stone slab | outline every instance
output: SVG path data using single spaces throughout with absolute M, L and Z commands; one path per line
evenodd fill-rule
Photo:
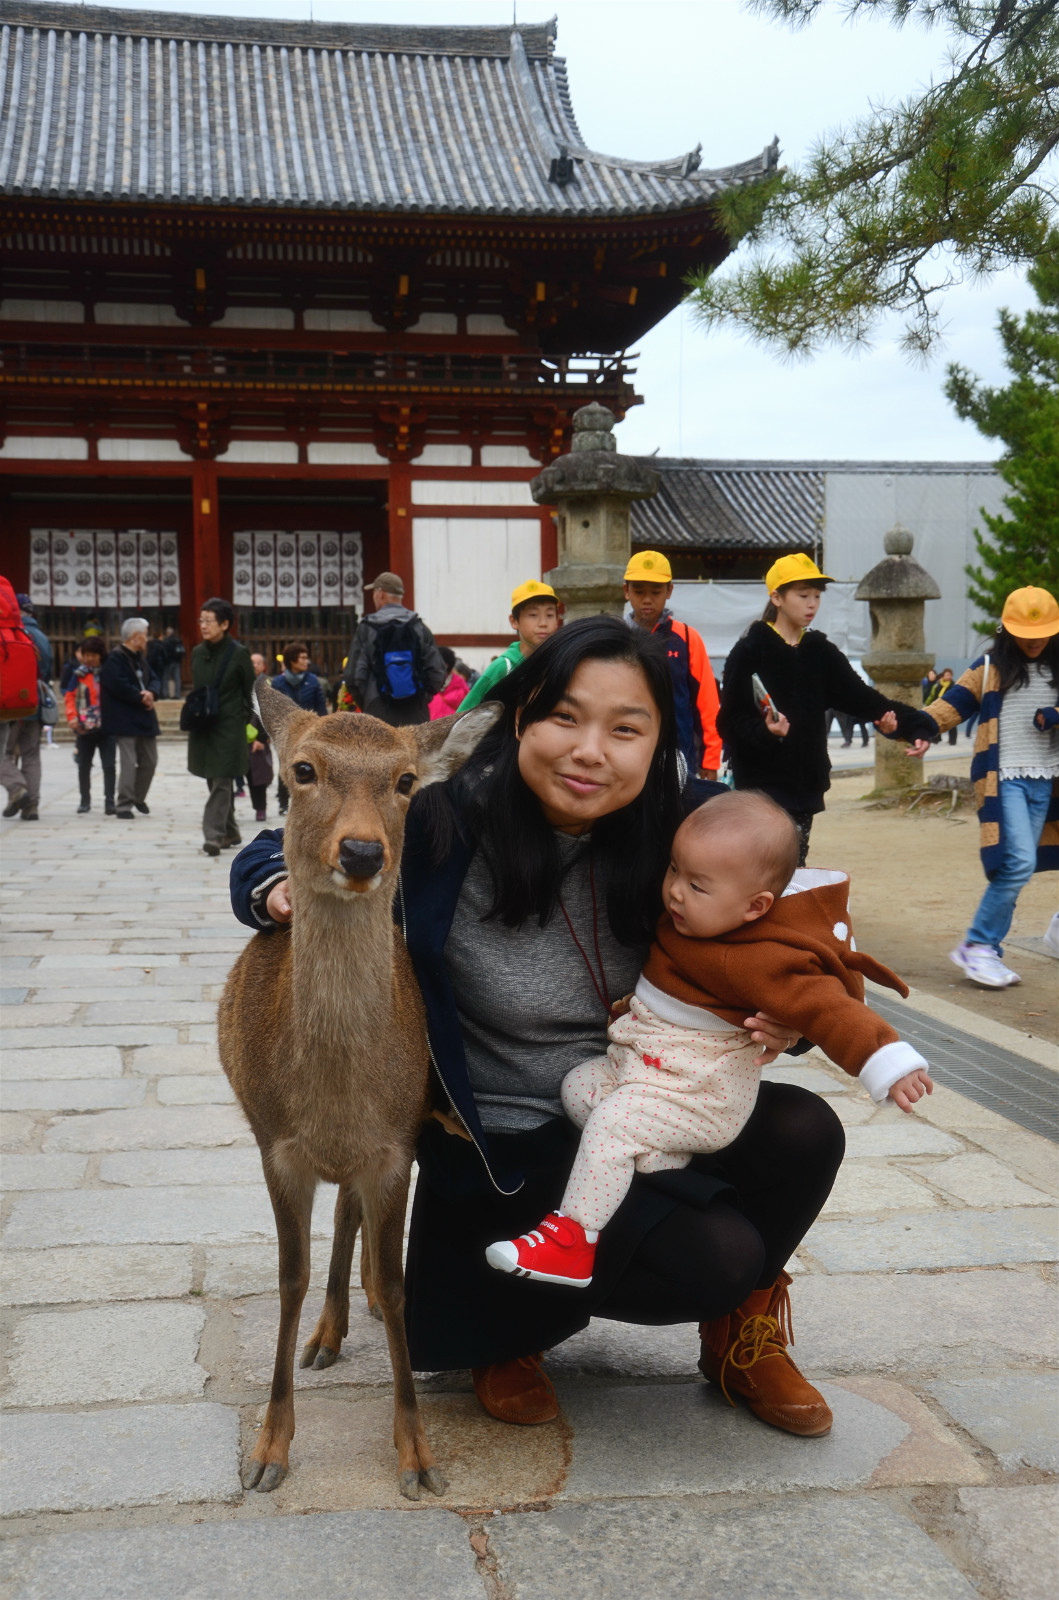
M 718 1508 L 699 1500 L 621 1502 L 563 1506 L 540 1514 L 497 1518 L 488 1525 L 490 1551 L 498 1558 L 499 1591 L 522 1600 L 554 1600 L 558 1596 L 605 1600 L 632 1593 L 660 1600 L 902 1600 L 978 1600 L 977 1591 L 916 1524 L 879 1500 L 815 1496 L 781 1500 L 760 1508 Z
M 220 1064 L 215 1042 L 164 1046 L 144 1046 L 133 1051 L 131 1055 L 132 1070 L 146 1076 L 171 1076 L 181 1074 L 199 1075 L 218 1071 Z
M 34 1012 L 45 1004 L 57 1001 L 68 1001 L 80 1005 L 98 1002 L 101 993 L 105 992 L 108 1005 L 113 1008 L 124 1007 L 128 1004 L 142 1001 L 149 996 L 156 996 L 167 1004 L 177 1001 L 199 1002 L 208 997 L 202 991 L 209 986 L 197 981 L 194 974 L 185 974 L 183 983 L 176 983 L 163 989 L 148 981 L 148 975 L 141 973 L 135 975 L 125 971 L 121 975 L 120 984 L 107 982 L 104 990 L 98 981 L 94 984 L 59 987 L 53 974 L 38 988 L 28 1008 Z M 133 976 L 139 976 L 139 985 L 133 982 Z
M 208 1298 L 223 1299 L 272 1294 L 276 1291 L 278 1270 L 277 1247 L 275 1240 L 267 1244 L 251 1244 L 207 1247 L 203 1292 Z M 321 1288 L 326 1285 L 329 1263 L 329 1249 L 316 1247 L 312 1252 L 310 1275 L 310 1287 Z M 354 1258 L 354 1282 L 359 1270 L 359 1239 Z
M 178 1405 L 147 1405 L 90 1412 L 16 1413 L 5 1417 L 0 1453 L 0 1515 L 21 1515 L 53 1511 L 86 1511 L 146 1505 L 236 1501 L 241 1495 L 238 1473 L 239 1417 L 235 1409 L 205 1402 Z M 139 1584 L 139 1573 L 130 1573 L 130 1581 Z M 144 1530 L 150 1538 L 157 1538 L 157 1530 Z
M 865 1159 L 843 1164 L 838 1173 L 835 1184 L 821 1215 L 859 1215 L 893 1211 L 926 1210 L 937 1209 L 939 1202 L 928 1188 L 911 1177 L 889 1166 L 872 1164 Z
M 128 952 L 117 954 L 90 954 L 79 950 L 75 959 L 67 952 L 41 955 L 37 970 L 44 972 L 61 968 L 68 971 L 91 971 L 96 972 L 126 968 L 137 968 L 145 971 L 164 966 L 175 967 L 181 962 L 177 954 L 158 954 L 146 957 L 142 953 Z M 146 886 L 140 884 L 141 891 Z
M 910 1433 L 878 1466 L 871 1477 L 870 1488 L 911 1485 L 977 1485 L 989 1482 L 989 1473 L 976 1454 L 909 1389 L 892 1380 L 872 1375 L 840 1379 L 841 1386 L 889 1410 L 909 1425 Z
M 594 1318 L 589 1326 L 547 1353 L 547 1369 L 553 1379 L 588 1377 L 666 1381 L 681 1377 L 698 1382 L 697 1368 L 699 1345 L 697 1329 L 692 1323 L 661 1327 L 648 1327 Z
M 351 1600 L 404 1600 L 417 1594 L 425 1600 L 483 1600 L 484 1591 L 464 1522 L 452 1512 L 422 1507 L 412 1517 L 399 1510 L 325 1514 L 314 1518 L 277 1516 L 253 1521 L 73 1533 L 10 1540 L 0 1556 L 8 1600 L 137 1600 L 211 1600 L 245 1593 L 256 1574 L 267 1574 L 268 1600 Z
M 126 1026 L 116 1021 L 107 1025 L 99 1025 L 88 1028 L 76 1023 L 65 1027 L 43 1027 L 33 1033 L 34 1043 L 36 1047 L 63 1050 L 76 1050 L 81 1048 L 101 1046 L 132 1047 L 147 1044 L 176 1044 L 178 1036 L 177 1026 L 158 1026 L 154 1025 Z
M 78 1048 L 44 1048 L 24 1037 L 22 1045 L 5 1047 L 3 1055 L 3 1075 L 5 1080 L 104 1079 L 120 1077 L 123 1071 L 120 1050 L 114 1045 L 82 1046 Z
M 1013 1485 L 1007 1488 L 961 1489 L 958 1499 L 958 1507 L 972 1527 L 974 1540 L 982 1559 L 1003 1600 L 1054 1600 L 1059 1590 L 1059 1488 L 1053 1485 Z
M 296 1409 L 297 1427 L 291 1450 L 291 1473 L 272 1497 L 281 1512 L 309 1512 L 362 1508 L 400 1508 L 402 1503 L 397 1486 L 397 1459 L 393 1444 L 393 1402 L 389 1397 L 353 1396 L 348 1392 L 299 1396 Z M 517 1429 L 488 1417 L 473 1394 L 421 1394 L 420 1403 L 426 1435 L 449 1485 L 445 1495 L 430 1498 L 428 1504 L 495 1509 L 544 1501 L 554 1495 L 561 1484 L 566 1457 L 564 1431 L 559 1425 Z
M 129 1187 L 153 1187 L 179 1184 L 195 1185 L 264 1184 L 260 1154 L 254 1147 L 141 1151 L 122 1151 L 105 1154 L 100 1162 L 99 1175 L 101 1182 Z
M 0 1004 L 11 1006 L 16 1006 L 25 1002 L 30 992 L 29 988 L 7 987 L 0 987 Z
M 158 995 L 124 1004 L 120 1010 L 120 1020 L 123 1025 L 150 1024 L 180 1027 L 193 1022 L 216 1022 L 216 1006 L 205 1002 L 182 1000 L 168 990 Z M 108 998 L 86 1006 L 81 1020 L 85 1026 L 110 1025 L 115 1019 L 115 1010 Z
M 30 1008 L 0 1005 L 0 1030 L 14 1030 L 16 1034 L 28 1028 L 69 1023 L 73 1018 L 77 1007 L 65 997 L 61 1001 L 57 1000 Z
M 6 1256 L 0 1287 L 0 1304 L 17 1305 L 170 1298 L 186 1295 L 192 1286 L 193 1255 L 189 1246 L 151 1246 L 132 1247 L 72 1246 L 14 1253 Z
M 107 1190 L 89 1190 L 19 1197 L 15 1203 L 2 1239 L 7 1250 L 38 1249 L 67 1244 L 147 1244 L 263 1241 L 275 1238 L 274 1216 L 264 1187 L 199 1185 Z
M 22 1407 L 168 1399 L 202 1394 L 207 1374 L 195 1359 L 206 1317 L 200 1306 L 143 1301 L 132 1305 L 113 1305 L 74 1311 L 34 1313 L 22 1317 L 9 1344 L 10 1385 L 4 1395 L 4 1405 Z
M 147 1088 L 143 1080 L 119 1077 L 106 1079 L 5 1082 L 0 1085 L 0 1100 L 6 1109 L 78 1112 L 97 1110 L 131 1108 L 142 1105 Z
M 975 1143 L 997 1157 L 1017 1176 L 1023 1178 L 1051 1195 L 1059 1197 L 1059 1168 L 1057 1168 L 1055 1143 L 1006 1121 L 1002 1129 L 975 1130 L 973 1136 Z
M 367 1300 L 362 1290 L 351 1289 L 349 1331 L 335 1364 L 321 1371 L 295 1367 L 295 1387 L 311 1389 L 341 1385 L 389 1385 L 393 1378 L 384 1325 L 367 1312 Z M 279 1322 L 279 1302 L 277 1294 L 243 1302 L 235 1307 L 237 1353 L 235 1359 L 237 1378 L 252 1384 L 271 1383 Z M 312 1333 L 323 1307 L 323 1290 L 310 1290 L 303 1305 L 298 1338 L 299 1350 Z M 276 1256 L 273 1249 L 272 1285 L 277 1277 Z M 319 1251 L 324 1261 L 328 1253 Z
M 10 1111 L 0 1111 L 0 1150 L 6 1151 L 23 1149 L 33 1137 L 36 1125 L 31 1117 L 14 1113 Z
M 796 1360 L 807 1373 L 929 1375 L 1027 1363 L 1055 1364 L 1059 1357 L 1059 1342 L 1054 1311 L 1054 1289 L 1035 1271 L 1000 1270 L 934 1274 L 802 1276 L 792 1292 Z
M 157 1100 L 164 1105 L 229 1104 L 235 1103 L 235 1095 L 227 1078 L 221 1073 L 202 1075 L 187 1075 L 159 1079 L 156 1089 Z
M 818 1221 L 809 1232 L 801 1248 L 831 1272 L 870 1272 L 1054 1261 L 1058 1255 L 1053 1214 L 1037 1207 L 992 1212 L 954 1211 L 922 1215 L 891 1214 L 882 1226 L 866 1220 Z
M 928 1389 L 955 1420 L 996 1455 L 1002 1467 L 1009 1472 L 1027 1466 L 1059 1473 L 1059 1443 L 1054 1422 L 1059 1408 L 1059 1373 L 1010 1373 L 934 1382 Z
M 765 1081 L 801 1086 L 819 1095 L 836 1095 L 842 1093 L 843 1083 L 820 1068 L 812 1066 L 800 1066 L 776 1063 L 763 1069 L 762 1076 Z M 846 1078 L 846 1082 L 851 1089 L 855 1087 L 854 1080 Z
M 992 1156 L 981 1152 L 970 1152 L 939 1162 L 925 1163 L 916 1169 L 935 1186 L 969 1206 L 985 1208 L 1031 1205 L 1054 1205 L 1053 1197 L 1016 1178 L 1005 1165 Z
M 871 1157 L 889 1158 L 907 1155 L 958 1154 L 965 1148 L 961 1141 L 940 1129 L 915 1120 L 915 1114 L 905 1114 L 894 1108 L 892 1112 L 886 1110 L 868 1125 L 846 1129 L 846 1158 Z
M 43 1140 L 44 1150 L 94 1151 L 247 1145 L 254 1144 L 253 1136 L 241 1111 L 235 1106 L 156 1107 L 106 1112 L 96 1116 L 68 1117 L 50 1127 Z
M 7 1154 L 0 1164 L 0 1187 L 7 1192 L 26 1190 L 65 1189 L 78 1187 L 87 1169 L 87 1158 L 76 1154 L 32 1154 Z
M 822 1096 L 844 1127 L 859 1126 L 872 1120 L 876 1115 L 878 1108 L 867 1096 L 861 1097 L 850 1094 Z
M 562 1408 L 573 1435 L 571 1467 L 560 1498 L 578 1500 L 612 1496 L 692 1495 L 751 1491 L 773 1493 L 812 1488 L 847 1489 L 867 1485 L 879 1464 L 909 1434 L 908 1424 L 884 1408 L 829 1384 L 821 1388 L 836 1417 L 831 1435 L 810 1442 L 764 1427 L 744 1409 L 731 1406 L 718 1389 L 703 1383 L 594 1388 L 567 1380 L 556 1385 Z

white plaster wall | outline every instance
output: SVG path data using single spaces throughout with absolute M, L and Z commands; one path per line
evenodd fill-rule
M 102 325 L 186 327 L 187 323 L 177 315 L 173 307 L 159 304 L 148 304 L 98 303 L 95 308 L 95 321 Z
M 416 323 L 410 326 L 406 331 L 411 334 L 428 335 L 455 334 L 458 330 L 458 320 L 455 314 L 438 312 L 428 312 L 422 314 Z
M 217 455 L 217 460 L 229 463 L 255 463 L 298 464 L 298 445 L 292 441 L 245 440 L 233 443 L 225 453 Z
M 85 319 L 84 306 L 79 302 L 57 301 L 41 301 L 17 298 L 6 298 L 0 301 L 0 319 L 8 320 L 70 323 L 83 323 Z
M 514 337 L 514 330 L 509 328 L 501 316 L 493 314 L 468 314 L 466 321 L 467 334 L 474 336 L 499 336 Z
M 0 448 L 0 459 L 28 459 L 44 461 L 50 460 L 61 461 L 84 460 L 88 459 L 88 440 L 80 438 L 60 437 L 9 436 Z
M 534 506 L 527 483 L 482 480 L 450 481 L 420 479 L 412 481 L 411 490 L 412 503 L 420 505 L 509 506 Z
M 506 631 L 512 590 L 529 578 L 539 578 L 541 570 L 541 529 L 537 519 L 493 518 L 414 518 L 413 533 L 416 607 L 434 633 L 496 633 Z
M 967 596 L 966 564 L 977 559 L 972 530 L 981 523 L 980 509 L 983 505 L 991 514 L 1002 510 L 1003 482 L 995 472 L 918 472 L 826 473 L 824 542 L 825 570 L 837 580 L 858 581 L 884 556 L 883 536 L 899 520 L 915 537 L 913 556 L 937 581 L 943 598 L 926 603 L 926 643 L 941 665 L 961 663 L 976 653 L 981 643 L 972 626 L 977 613 Z
M 539 470 L 541 465 L 524 444 L 493 444 L 481 446 L 481 463 L 483 467 L 532 467 Z
M 288 308 L 280 307 L 230 307 L 214 326 L 222 328 L 294 329 L 294 312 Z
M 98 440 L 98 459 L 117 461 L 185 461 L 192 458 L 180 448 L 178 440 L 167 439 L 120 438 L 106 438 Z
M 383 331 L 382 325 L 376 323 L 368 311 L 360 309 L 311 309 L 305 311 L 303 315 L 304 329 L 311 331 Z
M 320 465 L 363 465 L 386 464 L 386 458 L 377 451 L 373 443 L 366 441 L 318 441 L 309 443 L 307 453 L 309 463 Z
M 454 443 L 436 443 L 426 445 L 413 463 L 413 470 L 423 466 L 444 466 L 448 467 L 471 466 L 473 461 L 471 445 Z

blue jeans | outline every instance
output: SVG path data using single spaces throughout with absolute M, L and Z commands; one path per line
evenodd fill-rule
M 966 942 L 992 947 L 1000 957 L 1003 953 L 1001 942 L 1009 931 L 1018 895 L 1035 871 L 1037 848 L 1050 803 L 1052 784 L 1051 778 L 1017 778 L 999 781 L 1004 853 L 1002 864 L 987 887 L 966 937 Z

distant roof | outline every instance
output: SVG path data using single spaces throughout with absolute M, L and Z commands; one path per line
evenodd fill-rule
M 755 182 L 776 167 L 778 145 L 737 166 L 706 171 L 698 148 L 670 161 L 640 162 L 601 154 L 585 147 L 574 117 L 564 61 L 554 55 L 555 22 L 488 27 L 315 24 L 116 10 L 41 0 L 0 0 L 0 193 L 48 198 L 510 216 L 619 217 L 695 210 L 729 186 Z

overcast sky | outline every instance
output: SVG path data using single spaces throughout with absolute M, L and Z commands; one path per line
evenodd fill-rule
M 596 150 L 639 159 L 671 158 L 702 142 L 703 166 L 720 166 L 752 157 L 778 134 L 785 161 L 799 163 L 818 134 L 849 121 L 875 103 L 911 93 L 944 64 L 950 40 L 943 30 L 896 29 L 878 19 L 845 22 L 834 0 L 807 28 L 796 32 L 752 14 L 737 0 L 551 0 L 558 8 L 558 52 L 568 59 L 574 109 L 586 142 Z M 632 411 L 617 436 L 626 452 L 730 458 L 989 460 L 998 446 L 956 417 L 941 391 L 947 361 L 957 361 L 993 383 L 1005 378 L 995 328 L 998 306 L 1020 311 L 1035 302 L 1021 272 L 1010 272 L 977 285 L 967 284 L 949 293 L 944 304 L 945 346 L 926 366 L 912 364 L 898 348 L 899 325 L 882 325 L 871 349 L 852 354 L 837 350 L 791 365 L 731 334 L 701 331 L 687 311 L 676 311 L 641 342 L 636 384 L 646 403 Z M 513 0 L 311 0 L 315 20 L 453 23 L 511 22 Z M 158 9 L 239 16 L 309 17 L 310 0 L 192 0 Z M 543 21 L 550 0 L 516 0 L 519 21 Z

